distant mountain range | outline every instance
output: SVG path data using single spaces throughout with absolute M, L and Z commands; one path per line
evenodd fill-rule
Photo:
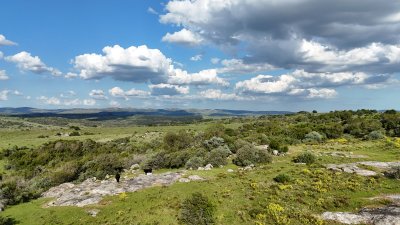
M 294 112 L 284 111 L 255 111 L 237 110 L 215 109 L 145 109 L 123 108 L 86 109 L 81 109 L 77 108 L 73 109 L 41 109 L 26 107 L 15 108 L 5 107 L 0 109 L 0 115 L 4 115 L 22 117 L 59 117 L 73 119 L 82 119 L 95 118 L 99 119 L 104 118 L 117 118 L 133 116 L 172 116 L 176 117 L 181 116 L 247 116 L 272 115 L 292 114 Z

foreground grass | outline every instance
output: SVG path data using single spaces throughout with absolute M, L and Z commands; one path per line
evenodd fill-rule
M 395 193 L 400 193 L 399 181 L 382 177 L 368 178 L 350 174 L 332 172 L 323 168 L 321 164 L 327 162 L 343 163 L 349 161 L 383 160 L 390 161 L 400 160 L 399 154 L 400 149 L 394 146 L 388 146 L 385 141 L 369 142 L 340 143 L 317 145 L 301 145 L 290 148 L 291 155 L 283 157 L 275 157 L 272 164 L 262 165 L 251 171 L 239 171 L 237 167 L 231 164 L 223 168 L 217 168 L 210 171 L 188 171 L 186 175 L 197 174 L 209 180 L 203 182 L 177 183 L 167 187 L 155 187 L 132 193 L 127 193 L 126 197 L 120 196 L 111 196 L 106 198 L 99 204 L 82 208 L 74 207 L 59 207 L 43 208 L 46 199 L 41 199 L 11 207 L 1 214 L 5 216 L 10 216 L 18 220 L 22 224 L 135 224 L 178 224 L 178 217 L 181 202 L 193 192 L 200 192 L 212 199 L 217 209 L 216 214 L 217 224 L 230 224 L 234 225 L 247 224 L 279 224 L 274 216 L 270 215 L 268 210 L 272 203 L 281 206 L 284 210 L 277 214 L 282 219 L 288 219 L 291 224 L 321 224 L 314 216 L 326 211 L 356 211 L 362 207 L 379 205 L 383 202 L 368 200 L 368 198 L 384 194 Z M 320 157 L 316 164 L 310 166 L 294 164 L 291 160 L 293 156 L 306 150 L 317 152 L 336 151 L 352 151 L 356 154 L 362 154 L 369 157 L 365 159 L 352 159 L 326 156 Z M 287 174 L 292 178 L 288 183 L 280 184 L 273 181 L 274 177 L 279 174 Z M 87 211 L 92 209 L 100 209 L 99 214 L 95 217 L 90 216 Z M 235 169 L 234 173 L 227 173 L 228 168 Z M 335 224 L 328 222 L 324 224 Z

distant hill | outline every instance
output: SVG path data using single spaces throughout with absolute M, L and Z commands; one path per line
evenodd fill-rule
M 88 109 L 40 109 L 25 107 L 15 108 L 5 107 L 0 109 L 0 115 L 14 116 L 19 117 L 59 117 L 73 119 L 105 119 L 120 118 L 134 116 L 165 116 L 170 117 L 213 116 L 223 117 L 226 116 L 248 116 L 271 115 L 277 115 L 290 114 L 293 112 L 285 111 L 255 111 L 237 110 L 215 109 L 189 109 L 185 110 L 181 109 L 145 109 L 123 108 Z

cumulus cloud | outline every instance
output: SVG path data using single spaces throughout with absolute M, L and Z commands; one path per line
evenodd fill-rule
M 5 36 L 0 34 L 0 46 L 7 46 L 16 45 L 16 43 L 9 40 L 7 40 Z
M 399 20 L 400 2 L 388 0 L 379 1 L 369 0 L 343 0 L 328 2 L 316 0 L 284 0 L 280 1 L 258 0 L 170 0 L 165 7 L 166 14 L 160 16 L 160 22 L 180 26 L 207 41 L 215 44 L 230 53 L 240 52 L 243 56 L 242 63 L 253 67 L 259 64 L 270 64 L 275 67 L 289 69 L 304 69 L 308 71 L 330 72 L 347 71 L 363 71 L 372 70 L 377 73 L 387 73 L 398 72 L 400 58 L 398 53 L 400 26 Z
M 78 77 L 78 74 L 70 72 L 68 72 L 65 76 L 65 78 L 70 79 L 72 79 Z
M 200 36 L 196 34 L 191 31 L 186 29 L 182 29 L 182 30 L 172 33 L 174 34 L 167 33 L 162 39 L 162 41 L 167 42 L 181 44 L 186 45 L 190 45 L 192 46 L 201 44 L 203 40 Z
M 61 104 L 61 100 L 59 98 L 53 97 L 52 97 L 41 96 L 36 99 L 40 101 L 44 104 L 49 105 L 59 105 Z
M 149 87 L 151 90 L 151 94 L 154 96 L 162 96 L 160 95 L 170 96 L 186 94 L 190 93 L 189 92 L 189 87 L 181 86 L 177 85 L 165 84 L 159 84 L 155 85 L 149 85 Z
M 9 78 L 7 75 L 5 70 L 0 70 L 0 80 L 8 80 Z
M 79 75 L 84 79 L 99 79 L 110 75 L 113 79 L 122 81 L 143 82 L 148 82 L 159 83 L 167 79 L 168 72 L 171 66 L 171 59 L 166 58 L 158 49 L 150 49 L 145 45 L 137 47 L 133 46 L 125 49 L 117 45 L 111 47 L 109 46 L 103 48 L 104 55 L 96 54 L 87 54 L 76 56 L 74 61 L 75 67 L 80 71 Z
M 256 63 L 248 64 L 244 63 L 242 59 L 226 59 L 221 61 L 221 63 L 223 67 L 218 69 L 218 72 L 221 73 L 241 74 L 252 73 L 261 72 L 270 70 L 275 69 L 273 66 L 267 63 Z
M 16 63 L 17 67 L 22 71 L 28 71 L 39 74 L 43 74 L 47 73 L 51 74 L 55 76 L 59 76 L 63 74 L 58 70 L 54 68 L 50 67 L 49 67 L 41 61 L 41 59 L 37 56 L 33 56 L 29 53 L 24 51 L 11 56 L 5 57 L 6 61 Z
M 217 69 L 213 69 L 203 70 L 197 73 L 194 73 L 190 74 L 186 71 L 184 71 L 180 69 L 176 69 L 173 74 L 169 78 L 168 83 L 172 84 L 185 85 L 200 85 L 215 84 L 225 86 L 229 85 L 229 84 L 225 79 L 218 77 Z
M 337 94 L 335 87 L 346 86 L 360 86 L 368 88 L 369 85 L 374 84 L 379 84 L 383 85 L 389 82 L 392 77 L 384 75 L 378 76 L 374 76 L 360 72 L 353 73 L 349 72 L 331 73 L 310 73 L 303 70 L 296 70 L 294 72 L 277 76 L 265 75 L 259 75 L 248 80 L 240 81 L 236 83 L 236 90 L 242 93 L 250 95 L 276 95 L 299 96 L 310 98 L 334 98 Z
M 168 58 L 158 49 L 150 49 L 146 46 L 141 46 L 137 47 L 133 46 L 125 49 L 117 45 L 103 48 L 103 55 L 95 54 L 86 54 L 75 57 L 74 63 L 79 72 L 80 77 L 87 79 L 100 79 L 104 77 L 109 76 L 116 80 L 143 83 L 150 82 L 154 84 L 168 83 L 173 84 L 200 84 L 204 85 L 209 84 L 227 84 L 224 80 L 218 76 L 217 71 L 206 70 L 191 74 L 186 71 L 174 67 L 172 60 Z
M 114 97 L 121 98 L 123 98 L 127 100 L 131 97 L 142 97 L 150 95 L 150 93 L 146 91 L 134 89 L 133 88 L 127 91 L 125 91 L 121 88 L 119 87 L 115 87 L 109 90 L 109 94 Z
M 100 100 L 104 100 L 108 99 L 103 90 L 99 90 L 93 89 L 95 90 L 91 90 L 89 94 L 90 97 L 94 99 Z

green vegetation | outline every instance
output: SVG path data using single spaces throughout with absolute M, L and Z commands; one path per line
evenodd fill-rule
M 366 110 L 353 111 L 338 111 L 327 113 L 301 113 L 290 115 L 235 118 L 225 118 L 185 124 L 162 126 L 117 126 L 122 121 L 117 121 L 114 127 L 106 128 L 99 121 L 94 128 L 83 122 L 63 119 L 58 124 L 56 118 L 52 118 L 51 126 L 37 123 L 39 119 L 0 118 L 7 127 L 0 129 L 2 153 L 0 162 L 2 179 L 0 185 L 0 193 L 7 206 L 0 219 L 23 224 L 226 224 L 323 224 L 318 215 L 325 211 L 355 211 L 364 206 L 373 206 L 381 203 L 367 198 L 387 193 L 399 193 L 399 168 L 385 171 L 385 176 L 363 177 L 353 174 L 335 172 L 325 169 L 324 164 L 333 163 L 337 164 L 361 161 L 400 161 L 400 114 L 392 111 L 380 112 Z M 52 187 L 65 182 L 81 182 L 92 177 L 102 179 L 119 171 L 127 170 L 136 162 L 142 168 L 152 168 L 155 173 L 188 169 L 185 176 L 198 175 L 207 180 L 201 182 L 177 183 L 167 187 L 154 187 L 118 196 L 108 196 L 98 204 L 82 207 L 42 207 L 49 199 L 39 198 L 42 193 Z M 205 172 L 196 169 L 211 163 L 215 168 Z M 96 217 L 89 216 L 87 211 L 94 209 L 101 210 Z M 240 168 L 255 164 L 255 169 Z M 279 156 L 273 156 L 274 149 L 279 152 Z M 76 132 L 81 136 L 65 135 Z M 346 157 L 346 155 L 362 156 L 358 157 Z

